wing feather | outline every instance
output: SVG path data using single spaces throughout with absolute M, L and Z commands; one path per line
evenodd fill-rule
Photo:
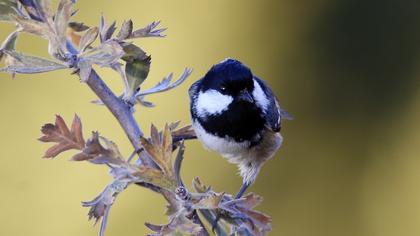
M 259 83 L 259 84 L 267 97 L 269 101 L 267 108 L 265 112 L 266 127 L 275 132 L 279 132 L 281 129 L 281 120 L 284 119 L 292 119 L 292 116 L 286 111 L 280 107 L 278 100 L 273 92 L 269 86 L 262 80 L 256 77 L 253 78 Z

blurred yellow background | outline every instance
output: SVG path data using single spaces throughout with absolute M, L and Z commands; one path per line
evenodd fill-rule
M 136 42 L 152 55 L 151 73 L 145 87 L 150 87 L 170 72 L 181 73 L 184 67 L 194 67 L 193 75 L 181 86 L 173 91 L 147 97 L 158 106 L 152 109 L 137 107 L 136 118 L 147 133 L 152 122 L 161 128 L 167 122 L 181 119 L 183 125 L 189 123 L 188 99 L 187 92 L 189 85 L 202 76 L 210 66 L 226 57 L 237 58 L 251 67 L 254 73 L 267 81 L 274 89 L 284 107 L 295 116 L 295 120 L 284 124 L 284 145 L 275 157 L 265 165 L 255 184 L 250 190 L 264 196 L 265 200 L 259 209 L 273 217 L 273 236 L 420 236 L 420 79 L 420 4 L 416 1 L 331 0 L 317 1 L 221 1 L 136 1 L 132 0 L 106 1 L 78 1 L 76 7 L 81 10 L 74 19 L 97 26 L 101 12 L 110 20 L 115 19 L 119 24 L 125 19 L 132 18 L 136 28 L 161 19 L 163 26 L 168 27 L 167 37 L 163 39 L 141 39 Z M 67 161 L 72 153 L 67 153 L 52 161 L 41 158 L 48 145 L 37 141 L 42 124 L 54 121 L 54 114 L 61 114 L 69 123 L 75 113 L 81 116 L 86 136 L 94 129 L 115 142 L 127 156 L 131 151 L 131 146 L 115 120 L 105 108 L 88 103 L 96 96 L 66 70 L 44 74 L 20 75 L 13 81 L 8 74 L 0 74 L 0 157 L 0 235 L 27 236 L 95 235 L 99 229 L 86 220 L 88 209 L 82 208 L 80 202 L 94 198 L 110 180 L 105 167 Z M 107 235 L 143 235 L 150 233 L 142 223 L 163 223 L 167 220 L 164 214 L 165 202 L 160 196 L 133 185 L 119 197 L 111 212 Z M 187 151 L 182 173 L 185 182 L 189 184 L 195 175 L 218 191 L 237 192 L 241 182 L 234 167 L 216 155 L 205 151 L 197 141 L 187 143 Z M 47 42 L 26 34 L 17 42 L 19 50 L 47 57 Z M 118 94 L 122 90 L 120 80 L 114 72 L 101 69 L 100 74 Z M 13 29 L 12 25 L 0 24 L 0 38 L 4 39 Z

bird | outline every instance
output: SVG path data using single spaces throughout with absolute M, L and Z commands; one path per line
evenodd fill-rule
M 283 119 L 292 119 L 291 115 L 280 107 L 278 100 L 267 83 L 253 74 L 250 68 L 236 59 L 228 58 L 212 66 L 204 76 L 192 84 L 188 91 L 190 100 L 190 113 L 192 121 L 192 126 L 198 139 L 206 149 L 218 153 L 229 162 L 237 165 L 243 181 L 242 185 L 235 198 L 241 198 L 246 191 L 255 181 L 263 163 L 272 158 L 282 144 L 283 139 L 280 133 Z

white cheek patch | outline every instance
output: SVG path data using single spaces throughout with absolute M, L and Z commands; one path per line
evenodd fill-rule
M 269 100 L 264 92 L 261 87 L 259 83 L 254 79 L 254 89 L 252 93 L 253 96 L 256 101 L 257 105 L 264 110 L 266 110 L 269 104 Z
M 197 97 L 197 101 L 196 106 L 197 112 L 200 117 L 204 117 L 207 114 L 216 115 L 214 114 L 219 114 L 228 108 L 229 105 L 233 100 L 232 96 L 224 95 L 215 90 L 211 89 L 212 90 L 208 90 L 205 92 L 200 92 Z

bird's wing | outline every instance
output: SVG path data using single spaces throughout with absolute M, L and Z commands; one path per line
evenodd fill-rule
M 259 84 L 262 88 L 266 95 L 269 100 L 269 103 L 265 112 L 266 127 L 275 132 L 279 132 L 281 128 L 281 120 L 284 119 L 290 120 L 294 118 L 286 111 L 280 107 L 278 100 L 273 92 L 269 86 L 262 80 L 256 77 L 254 77 L 255 79 Z
M 190 100 L 193 101 L 194 96 L 196 96 L 198 92 L 199 88 L 199 85 L 201 80 L 197 80 L 197 81 L 193 83 L 189 89 L 188 93 L 189 93 Z

